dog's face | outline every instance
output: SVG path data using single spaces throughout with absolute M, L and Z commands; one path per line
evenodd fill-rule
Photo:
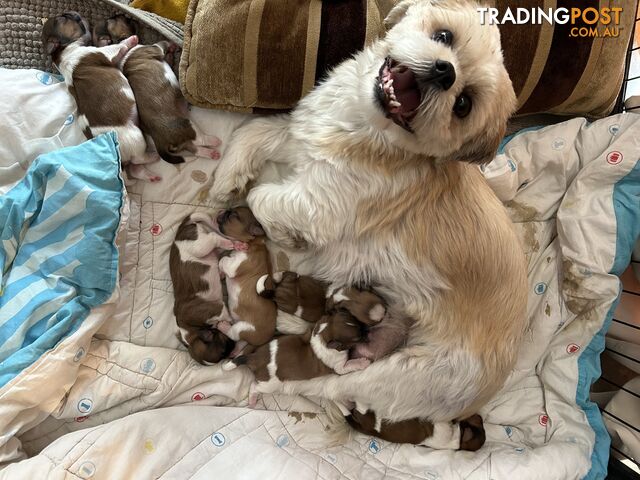
M 337 310 L 324 317 L 318 323 L 318 331 L 322 336 L 328 347 L 340 351 L 345 351 L 364 339 L 364 329 L 363 325 L 359 323 L 357 319 L 344 310 Z M 324 323 L 326 327 L 322 328 Z
M 58 16 L 47 19 L 43 26 L 42 39 L 47 54 L 52 55 L 61 49 L 74 42 L 80 39 L 85 39 L 87 44 L 90 37 L 89 23 L 81 16 L 76 12 L 70 11 Z
M 478 4 L 471 0 L 403 0 L 390 13 L 385 22 L 390 28 L 384 40 L 373 48 L 374 55 L 370 85 L 371 97 L 376 107 L 374 125 L 387 132 L 387 136 L 394 144 L 406 150 L 444 160 L 451 159 L 476 162 L 491 160 L 505 131 L 507 119 L 515 109 L 516 101 L 511 82 L 503 64 L 499 33 L 496 26 L 481 25 L 477 10 Z
M 265 237 L 265 232 L 248 207 L 236 207 L 238 208 L 228 209 L 221 212 L 217 215 L 217 220 L 220 232 L 224 235 L 239 241 L 250 242 L 256 238 Z

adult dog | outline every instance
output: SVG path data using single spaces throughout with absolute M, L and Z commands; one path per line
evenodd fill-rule
M 307 244 L 315 275 L 336 285 L 373 284 L 394 305 L 416 320 L 409 334 L 407 347 L 359 372 L 285 384 L 284 391 L 358 403 L 390 422 L 419 417 L 438 422 L 472 415 L 500 389 L 513 366 L 526 325 L 526 267 L 522 248 L 504 209 L 484 180 L 478 165 L 492 160 L 517 101 L 503 63 L 498 28 L 480 23 L 475 3 L 470 0 L 403 0 L 389 13 L 387 36 L 337 67 L 322 84 L 303 99 L 291 115 L 253 120 L 235 132 L 232 143 L 216 175 L 212 194 L 223 202 L 255 180 L 246 201 L 270 238 L 285 246 Z M 288 171 L 277 184 L 261 181 L 259 174 L 266 161 L 284 163 Z

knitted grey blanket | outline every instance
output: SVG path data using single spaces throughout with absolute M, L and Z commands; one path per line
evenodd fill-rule
M 91 25 L 118 13 L 125 14 L 139 23 L 139 36 L 142 43 L 152 43 L 164 39 L 172 41 L 181 46 L 183 39 L 182 25 L 154 14 L 129 7 L 126 0 L 0 0 L 0 67 L 11 68 L 34 68 L 51 71 L 51 64 L 45 53 L 40 37 L 43 23 L 46 18 L 60 14 L 65 11 L 74 10 L 87 18 Z

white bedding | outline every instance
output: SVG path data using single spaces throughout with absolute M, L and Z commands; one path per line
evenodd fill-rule
M 614 272 L 625 265 L 639 229 L 640 195 L 640 117 L 627 113 L 589 124 L 581 118 L 515 136 L 484 171 L 487 178 L 507 207 L 524 241 L 529 261 L 530 302 L 527 310 L 532 325 L 515 370 L 501 393 L 482 410 L 488 441 L 479 452 L 434 451 L 421 447 L 391 444 L 356 433 L 342 446 L 328 447 L 327 419 L 318 404 L 302 398 L 266 397 L 258 410 L 245 408 L 250 375 L 242 369 L 224 373 L 218 366 L 203 367 L 192 361 L 176 339 L 172 292 L 168 268 L 168 251 L 177 227 L 186 214 L 207 206 L 206 185 L 217 163 L 200 158 L 177 168 L 164 162 L 149 166 L 165 178 L 158 185 L 139 182 L 130 188 L 119 239 L 121 284 L 106 304 L 94 310 L 81 327 L 0 391 L 0 478 L 94 478 L 98 479 L 195 478 L 301 478 L 541 479 L 600 478 L 605 470 L 608 445 L 597 409 L 585 413 L 586 396 L 602 341 L 598 332 L 608 322 L 620 288 Z M 0 125 L 0 194 L 21 177 L 14 172 L 34 157 L 23 151 L 23 142 L 8 142 L 8 137 L 40 138 L 37 154 L 57 146 L 60 128 L 68 129 L 62 143 L 82 141 L 75 123 L 63 125 L 73 111 L 66 90 L 57 83 L 45 85 L 34 71 L 0 71 L 0 110 L 15 126 Z M 193 119 L 204 132 L 226 140 L 245 116 L 193 109 Z M 46 127 L 33 119 L 39 113 L 16 103 L 26 90 L 31 101 L 46 105 Z M 20 121 L 29 126 L 13 131 Z

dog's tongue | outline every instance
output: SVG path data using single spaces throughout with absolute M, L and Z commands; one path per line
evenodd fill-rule
M 399 67 L 401 68 L 392 69 L 390 73 L 393 83 L 394 92 L 397 99 L 401 104 L 400 110 L 404 115 L 412 112 L 418 108 L 421 99 L 417 83 L 414 75 L 412 71 L 405 67 Z

